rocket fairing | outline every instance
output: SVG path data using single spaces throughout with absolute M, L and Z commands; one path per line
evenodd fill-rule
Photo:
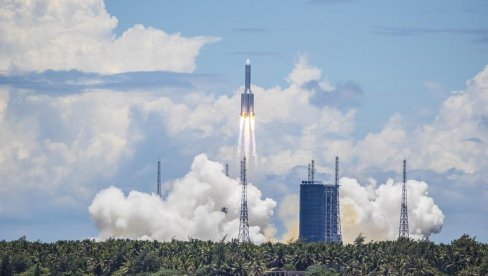
M 246 117 L 254 117 L 254 95 L 251 91 L 250 87 L 251 81 L 251 68 L 250 61 L 251 60 L 247 59 L 245 67 L 245 88 L 244 93 L 241 94 L 241 112 L 240 116 L 245 118 Z

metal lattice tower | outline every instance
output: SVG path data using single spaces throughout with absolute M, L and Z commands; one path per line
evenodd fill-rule
M 240 177 L 242 188 L 241 206 L 240 215 L 240 221 L 238 238 L 240 242 L 250 242 L 249 231 L 248 213 L 247 198 L 247 190 L 246 167 L 246 156 L 240 163 Z
M 406 176 L 406 169 L 407 163 L 405 159 L 403 161 L 403 182 L 402 191 L 401 212 L 400 217 L 399 234 L 399 238 L 409 238 L 408 216 L 407 197 Z
M 229 165 L 227 162 L 225 165 L 225 173 L 226 177 L 229 177 Z
M 158 166 L 157 183 L 157 194 L 160 198 L 162 196 L 161 185 L 161 175 L 160 166 L 160 162 L 158 159 Z
M 337 190 L 336 195 L 337 199 L 336 200 L 336 206 L 337 226 L 337 240 L 335 241 L 339 242 L 342 241 L 341 226 L 340 207 L 339 196 L 340 198 L 339 191 L 339 158 L 340 157 L 336 156 L 335 163 L 335 185 Z

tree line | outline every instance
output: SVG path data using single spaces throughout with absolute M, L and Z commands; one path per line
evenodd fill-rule
M 269 270 L 305 271 L 307 275 L 488 275 L 488 245 L 477 241 L 472 237 L 464 235 L 448 244 L 436 244 L 427 240 L 418 241 L 407 239 L 401 239 L 394 241 L 382 241 L 365 243 L 365 238 L 359 235 L 353 244 L 342 244 L 306 243 L 295 241 L 287 244 L 267 242 L 259 245 L 251 243 L 240 243 L 236 240 L 215 242 L 192 239 L 185 241 L 174 240 L 167 242 L 132 240 L 126 239 L 111 239 L 101 242 L 92 240 L 64 241 L 45 243 L 38 241 L 27 241 L 24 237 L 14 241 L 0 241 L 1 275 L 174 275 L 260 275 Z

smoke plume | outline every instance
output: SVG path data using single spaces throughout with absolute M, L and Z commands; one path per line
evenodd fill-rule
M 343 240 L 351 243 L 360 232 L 370 240 L 392 240 L 398 237 L 400 215 L 401 191 L 402 183 L 396 183 L 390 178 L 386 183 L 378 186 L 373 179 L 365 186 L 360 185 L 357 180 L 351 178 L 343 177 L 340 181 L 341 186 L 340 191 L 342 228 Z M 425 182 L 421 182 L 413 180 L 407 180 L 407 188 L 409 227 L 410 237 L 416 239 L 427 238 L 432 234 L 440 232 L 444 221 L 444 215 L 434 201 L 428 194 L 428 186 Z
M 153 239 L 164 241 L 172 239 L 186 240 L 190 237 L 205 240 L 219 240 L 226 236 L 228 239 L 237 238 L 239 226 L 241 187 L 238 181 L 225 176 L 222 164 L 208 160 L 206 155 L 202 154 L 195 157 L 189 173 L 183 177 L 168 184 L 170 188 L 166 197 L 162 199 L 155 194 L 150 194 L 134 191 L 125 196 L 121 190 L 113 186 L 99 192 L 95 197 L 89 207 L 89 211 L 99 230 L 99 238 L 105 239 L 110 237 L 140 239 Z M 262 193 L 253 184 L 248 184 L 248 205 L 249 211 L 250 237 L 253 242 L 260 243 L 270 239 L 275 235 L 276 230 L 270 222 L 276 203 L 270 198 L 262 199 Z M 228 211 L 223 212 L 224 206 Z
M 281 237 L 281 241 L 286 243 L 298 240 L 299 232 L 299 194 L 291 194 L 285 196 L 280 204 L 279 210 L 278 211 L 278 215 L 281 221 L 285 227 L 285 231 Z

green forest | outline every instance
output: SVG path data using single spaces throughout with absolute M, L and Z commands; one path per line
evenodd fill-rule
M 60 241 L 49 243 L 27 241 L 24 237 L 14 241 L 0 241 L 1 275 L 187 275 L 261 275 L 272 268 L 290 271 L 306 271 L 306 275 L 488 275 L 488 245 L 477 241 L 472 237 L 464 235 L 448 244 L 436 244 L 428 240 L 418 241 L 403 239 L 392 241 L 365 242 L 365 237 L 359 235 L 353 244 L 335 244 L 292 242 L 288 244 L 267 242 L 259 245 L 251 243 L 240 243 L 236 240 L 215 242 L 192 239 L 185 241 L 173 240 L 169 242 L 111 239 L 102 242 L 91 240 L 69 241 Z

